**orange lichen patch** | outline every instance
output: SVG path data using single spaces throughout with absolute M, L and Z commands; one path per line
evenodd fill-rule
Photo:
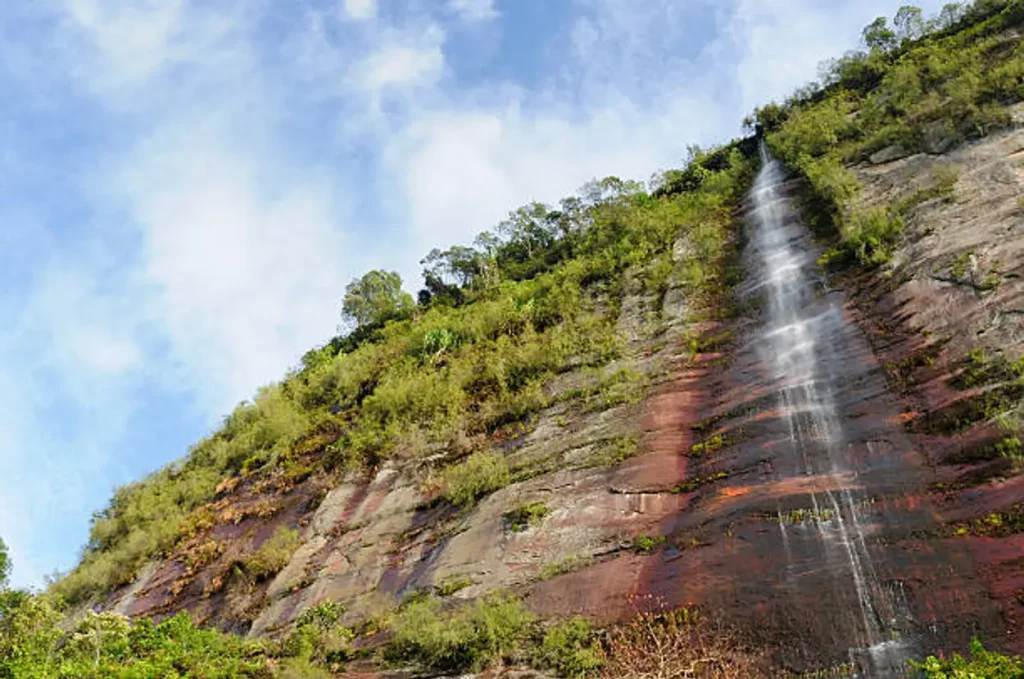
M 908 411 L 906 412 L 902 412 L 890 419 L 890 422 L 896 424 L 905 426 L 907 424 L 914 421 L 920 417 L 920 413 L 916 411 Z
M 722 488 L 719 492 L 723 497 L 732 498 L 741 497 L 750 493 L 752 489 L 750 486 L 742 486 L 738 487 L 728 487 Z

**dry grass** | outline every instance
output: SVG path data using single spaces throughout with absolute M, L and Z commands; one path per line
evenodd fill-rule
M 608 630 L 605 642 L 605 660 L 601 676 L 610 679 L 678 679 L 703 678 L 728 679 L 750 679 L 767 676 L 759 662 L 759 658 L 740 642 L 737 635 L 722 625 L 703 618 L 696 609 L 669 610 L 663 603 L 653 597 L 643 597 L 633 603 L 639 613 L 631 622 Z

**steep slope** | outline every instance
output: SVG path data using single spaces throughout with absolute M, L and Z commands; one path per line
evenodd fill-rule
M 694 156 L 683 170 L 668 172 L 649 188 L 609 177 L 554 208 L 530 204 L 471 247 L 431 252 L 418 305 L 393 293 L 379 314 L 371 303 L 357 330 L 307 354 L 302 366 L 243 405 L 181 462 L 119 492 L 96 520 L 81 565 L 52 588 L 78 610 L 95 606 L 139 619 L 186 611 L 196 620 L 248 636 L 286 639 L 337 601 L 332 619 L 361 633 L 353 644 L 379 664 L 373 649 L 385 644 L 391 663 L 419 663 L 443 671 L 478 667 L 480 657 L 528 659 L 503 645 L 468 659 L 428 653 L 424 619 L 506 605 L 486 595 L 511 590 L 543 619 L 582 614 L 604 625 L 627 621 L 643 610 L 678 611 L 656 621 L 658 630 L 679 628 L 675 616 L 697 609 L 720 625 L 734 671 L 752 677 L 750 661 L 772 674 L 900 676 L 910 659 L 966 647 L 973 636 L 1000 650 L 1024 653 L 1024 634 L 1016 624 L 1024 601 L 1024 480 L 1019 429 L 1024 412 L 1024 250 L 1023 3 L 987 0 L 947 13 L 927 30 L 903 17 L 900 37 L 876 22 L 866 33 L 871 50 L 836 61 L 824 82 L 753 118 L 764 152 L 753 138 Z M 591 650 L 588 631 L 575 638 L 574 663 Z M 612 632 L 602 643 L 609 667 L 618 667 Z M 387 284 L 382 273 L 356 292 Z
M 695 157 L 686 170 L 666 173 L 651 195 L 636 184 L 607 178 L 555 210 L 532 204 L 499 227 L 505 237 L 481 236 L 481 249 L 457 248 L 428 256 L 428 288 L 418 306 L 360 326 L 357 331 L 305 356 L 303 367 L 226 418 L 224 427 L 194 448 L 187 460 L 123 490 L 94 522 L 92 539 L 81 565 L 53 588 L 74 605 L 100 606 L 135 618 L 157 617 L 182 610 L 223 629 L 254 635 L 283 633 L 305 609 L 327 600 L 344 603 L 347 623 L 361 620 L 413 591 L 445 591 L 460 599 L 530 583 L 628 551 L 679 505 L 672 495 L 644 500 L 623 491 L 637 475 L 660 479 L 667 489 L 686 479 L 677 473 L 677 445 L 661 442 L 666 422 L 644 422 L 645 396 L 676 380 L 681 366 L 703 349 L 701 318 L 715 313 L 727 280 L 732 240 L 730 211 L 749 185 L 754 147 L 748 141 Z M 457 285 L 442 280 L 456 278 L 461 265 L 471 272 Z M 658 447 L 664 454 L 625 461 Z

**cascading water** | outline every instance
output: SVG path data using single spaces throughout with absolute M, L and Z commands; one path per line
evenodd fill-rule
M 856 485 L 856 469 L 849 463 L 843 418 L 838 412 L 834 392 L 842 385 L 844 373 L 840 348 L 849 330 L 837 305 L 828 296 L 825 282 L 817 276 L 813 248 L 809 246 L 807 230 L 799 223 L 782 190 L 785 178 L 782 167 L 762 149 L 763 166 L 751 192 L 752 209 L 749 218 L 757 276 L 755 282 L 766 303 L 765 324 L 756 341 L 761 359 L 778 400 L 780 415 L 788 427 L 787 471 L 793 475 L 828 479 L 808 496 L 810 520 L 787 526 L 780 507 L 779 526 L 784 547 L 789 555 L 791 533 L 798 530 L 815 532 L 806 538 L 817 543 L 823 568 L 831 568 L 835 578 L 847 577 L 853 589 L 858 610 L 848 612 L 858 618 L 849 625 L 858 635 L 849 639 L 850 661 L 863 675 L 884 677 L 904 675 L 909 654 L 896 622 L 903 614 L 900 599 L 879 582 L 861 515 L 866 499 Z M 800 572 L 793 574 L 793 587 L 800 588 Z

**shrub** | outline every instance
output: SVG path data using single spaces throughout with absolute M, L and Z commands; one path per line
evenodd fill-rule
M 536 654 L 536 660 L 541 666 L 550 668 L 558 672 L 560 676 L 575 678 L 590 676 L 603 665 L 603 653 L 589 621 L 578 616 L 549 627 L 545 632 Z
M 443 472 L 443 480 L 446 488 L 445 497 L 453 504 L 469 508 L 481 497 L 506 486 L 511 482 L 511 474 L 505 458 L 498 453 L 488 451 L 475 453 L 462 463 L 448 468 Z
M 244 564 L 244 569 L 247 574 L 256 580 L 262 580 L 276 574 L 287 565 L 300 543 L 297 531 L 280 525 L 271 537 L 264 542 L 261 546 Z
M 841 229 L 842 241 L 847 252 L 864 266 L 877 266 L 883 264 L 889 260 L 904 228 L 904 220 L 900 215 L 883 208 L 872 208 L 855 212 L 849 219 L 845 220 Z
M 533 502 L 519 507 L 505 514 L 505 521 L 511 531 L 516 532 L 521 532 L 540 524 L 549 511 L 546 505 L 541 502 Z
M 141 620 L 132 625 L 125 617 L 110 613 L 89 613 L 68 631 L 63 631 L 64 619 L 44 597 L 22 592 L 7 592 L 0 596 L 0 676 L 16 678 L 74 677 L 83 679 L 171 677 L 230 677 L 238 679 L 265 679 L 270 676 L 270 667 L 259 646 L 245 642 L 237 636 L 196 628 L 186 613 L 180 613 L 156 625 L 150 620 Z
M 467 576 L 461 575 L 449 578 L 443 581 L 436 586 L 436 591 L 438 596 L 445 597 L 449 596 L 461 590 L 473 585 L 473 581 Z
M 932 656 L 919 663 L 913 663 L 914 667 L 928 679 L 971 679 L 983 677 L 987 679 L 1017 679 L 1024 674 L 1024 662 L 1021 658 L 1008 656 L 985 650 L 981 642 L 976 639 L 971 642 L 970 655 L 967 659 L 958 654 L 947 660 Z
M 305 610 L 299 617 L 297 621 L 297 626 L 314 625 L 323 629 L 327 629 L 337 624 L 346 610 L 345 606 L 335 601 L 327 600 L 310 607 Z
M 606 634 L 604 665 L 602 675 L 611 679 L 639 679 L 649 677 L 719 677 L 725 679 L 750 679 L 764 675 L 749 652 L 737 642 L 733 633 L 702 618 L 697 611 L 690 609 L 669 610 L 662 604 L 654 600 L 640 601 L 641 607 L 654 609 L 639 613 L 630 623 L 611 628 Z
M 515 649 L 534 620 L 519 600 L 507 595 L 495 594 L 475 602 L 454 612 L 443 614 L 440 602 L 433 598 L 423 598 L 409 603 L 396 617 L 392 625 L 393 636 L 385 656 L 394 662 L 413 662 L 430 669 L 446 672 L 477 671 Z

